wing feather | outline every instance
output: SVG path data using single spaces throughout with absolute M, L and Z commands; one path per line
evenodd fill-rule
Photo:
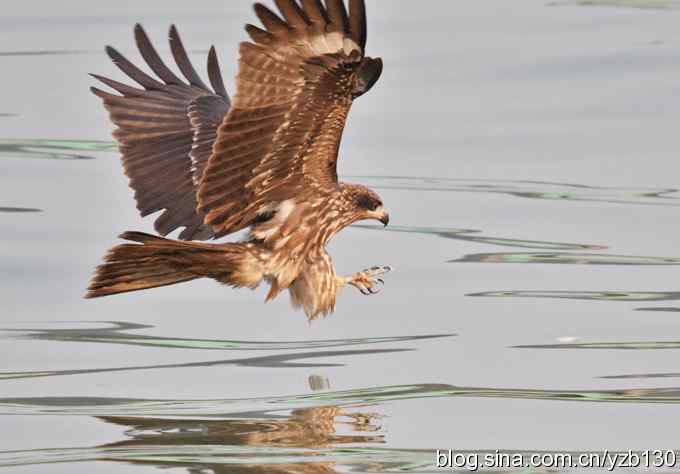
M 164 84 L 154 79 L 150 76 L 139 69 L 114 48 L 110 46 L 106 46 L 106 51 L 109 57 L 120 70 L 133 80 L 147 89 L 153 90 L 164 87 Z
M 197 187 L 212 151 L 218 128 L 229 109 L 229 98 L 221 76 L 215 50 L 211 48 L 208 58 L 208 72 L 213 91 L 206 86 L 191 63 L 176 28 L 172 26 L 169 33 L 171 51 L 178 67 L 188 84 L 171 71 L 161 58 L 141 26 L 136 24 L 134 31 L 137 46 L 146 63 L 158 79 L 144 72 L 113 48 L 107 47 L 108 55 L 124 74 L 144 88 L 140 89 L 97 75 L 92 76 L 121 95 L 117 95 L 92 87 L 92 92 L 102 99 L 111 119 L 118 126 L 113 135 L 119 144 L 124 170 L 129 179 L 141 216 L 147 216 L 163 210 L 153 223 L 159 234 L 166 235 L 181 227 L 180 239 L 208 239 L 213 237 L 212 227 L 203 224 L 204 216 L 197 211 Z
M 309 21 L 303 10 L 300 7 L 294 0 L 275 0 L 277 7 L 284 17 L 287 22 L 295 29 L 304 30 L 309 26 Z
M 364 51 L 359 45 L 365 33 L 365 9 L 362 2 L 351 1 L 349 15 L 343 0 L 326 0 L 325 6 L 320 0 L 275 0 L 282 17 L 261 4 L 255 4 L 255 11 L 265 29 L 247 25 L 246 30 L 254 43 L 241 43 L 236 95 L 233 105 L 221 126 L 198 191 L 199 211 L 218 237 L 237 231 L 254 223 L 259 215 L 281 200 L 301 199 L 312 194 L 331 192 L 337 185 L 336 163 L 341 136 L 352 101 L 353 71 L 345 63 L 355 65 L 363 59 Z
M 268 8 L 260 3 L 255 3 L 254 8 L 257 16 L 268 31 L 275 36 L 286 38 L 290 32 L 290 28 L 286 22 Z
M 364 0 L 349 0 L 349 30 L 352 37 L 362 50 L 365 50 L 367 41 L 367 28 L 366 9 Z
M 276 37 L 267 31 L 257 27 L 251 24 L 246 24 L 246 31 L 254 42 L 261 45 L 268 46 L 273 45 L 276 41 Z
M 230 101 L 228 93 L 224 84 L 220 69 L 218 57 L 214 46 L 211 46 L 208 57 L 208 72 L 211 85 L 216 94 L 223 98 L 228 107 L 230 105 Z
M 326 0 L 326 4 L 329 21 L 332 31 L 341 32 L 343 33 L 348 32 L 348 19 L 343 0 Z
M 191 85 L 204 90 L 209 90 L 209 89 L 202 80 L 190 61 L 175 25 L 171 25 L 169 33 L 169 37 L 172 54 L 177 65 L 186 79 Z
M 174 84 L 175 85 L 184 85 L 181 79 L 170 70 L 161 59 L 156 50 L 150 41 L 144 29 L 140 24 L 136 24 L 134 30 L 135 38 L 140 53 L 147 64 L 159 78 L 163 80 L 166 85 Z
M 325 10 L 320 0 L 302 0 L 302 4 L 304 12 L 310 20 L 312 24 L 323 25 L 325 26 L 327 23 L 327 18 Z
M 89 74 L 94 78 L 120 93 L 128 97 L 142 97 L 145 91 L 141 89 L 135 88 L 111 79 L 95 74 Z M 95 89 L 96 90 L 103 95 L 105 94 L 113 97 L 117 97 L 95 88 L 91 88 L 95 93 Z M 94 93 L 98 96 L 100 94 Z

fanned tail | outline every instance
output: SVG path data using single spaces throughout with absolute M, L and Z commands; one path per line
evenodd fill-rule
M 256 286 L 255 282 L 250 285 L 242 285 L 240 277 L 244 263 L 248 263 L 252 267 L 252 256 L 244 244 L 215 245 L 171 240 L 139 232 L 126 232 L 119 238 L 132 242 L 116 246 L 109 251 L 105 257 L 105 263 L 99 266 L 89 287 L 85 298 L 94 298 L 166 286 L 189 281 L 203 277 L 209 277 L 234 286 Z

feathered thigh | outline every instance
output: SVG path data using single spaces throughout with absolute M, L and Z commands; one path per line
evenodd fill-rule
M 331 257 L 324 251 L 319 255 L 309 259 L 304 267 L 289 289 L 292 304 L 296 308 L 302 307 L 309 318 L 313 319 L 330 314 L 335 310 L 336 298 L 340 285 L 334 269 Z

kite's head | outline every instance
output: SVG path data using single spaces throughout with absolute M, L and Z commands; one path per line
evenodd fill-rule
M 376 58 L 364 57 L 361 61 L 356 71 L 356 81 L 352 93 L 354 99 L 364 94 L 370 90 L 380 77 L 383 69 L 383 63 L 381 58 Z
M 389 214 L 385 209 L 382 201 L 378 194 L 364 186 L 355 185 L 352 190 L 353 194 L 353 204 L 355 207 L 354 212 L 361 217 L 357 220 L 375 220 L 379 221 L 386 226 L 389 224 Z

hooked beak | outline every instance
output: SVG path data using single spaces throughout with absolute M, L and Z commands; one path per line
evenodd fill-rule
M 389 223 L 389 214 L 386 212 L 385 211 L 379 219 L 380 222 L 383 223 L 384 226 L 387 227 Z
M 353 98 L 356 98 L 368 92 L 375 84 L 381 76 L 383 69 L 383 63 L 381 58 L 371 58 L 367 57 L 363 59 L 358 71 L 358 81 L 357 86 L 353 92 Z
M 390 219 L 389 214 L 381 205 L 380 207 L 363 215 L 362 219 L 376 220 L 382 223 L 386 227 L 389 223 Z

